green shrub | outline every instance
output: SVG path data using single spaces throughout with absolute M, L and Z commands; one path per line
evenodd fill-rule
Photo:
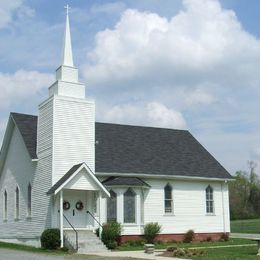
M 188 243 L 192 242 L 195 236 L 195 234 L 193 230 L 189 230 L 185 233 L 183 241 L 184 243 Z
M 176 257 L 182 257 L 186 256 L 186 250 L 181 248 L 177 248 L 177 249 L 173 251 L 173 256 Z
M 211 242 L 212 241 L 212 237 L 210 236 L 209 235 L 206 239 L 207 242 Z
M 177 250 L 178 248 L 174 246 L 168 246 L 166 250 L 166 251 L 171 252 L 173 252 Z
M 220 240 L 223 241 L 228 241 L 229 239 L 229 234 L 227 233 L 223 233 Z
M 56 249 L 60 247 L 60 242 L 61 244 L 60 237 L 60 230 L 58 229 L 46 229 L 41 235 L 41 247 L 47 249 Z
M 145 240 L 149 243 L 153 243 L 155 238 L 158 233 L 160 233 L 161 229 L 161 226 L 156 222 L 150 222 L 152 223 L 147 223 L 144 227 L 144 236 Z
M 167 250 L 166 255 L 164 256 L 179 257 L 196 257 L 201 256 L 206 252 L 202 249 L 191 249 L 175 248 L 173 246 L 172 250 Z
M 113 223 L 107 223 L 102 226 L 102 232 L 101 237 L 103 242 L 108 248 L 109 249 L 113 249 L 117 247 L 119 238 L 121 234 L 121 226 L 120 224 L 116 222 L 111 222 Z
M 118 245 L 117 241 L 107 241 L 107 244 L 106 245 L 108 249 L 115 249 Z

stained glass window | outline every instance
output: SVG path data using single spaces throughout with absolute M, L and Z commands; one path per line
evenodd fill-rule
M 110 192 L 111 197 L 107 199 L 107 222 L 115 222 L 117 219 L 117 197 L 116 193 L 112 190 Z
M 136 221 L 136 213 L 135 215 L 136 209 L 136 204 L 135 199 L 136 195 L 132 189 L 130 187 L 124 194 L 124 223 L 135 223 Z

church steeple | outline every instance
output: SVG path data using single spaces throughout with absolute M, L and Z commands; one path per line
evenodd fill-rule
M 74 67 L 73 60 L 72 48 L 71 43 L 70 25 L 69 20 L 69 7 L 67 4 L 64 8 L 66 9 L 66 20 L 64 34 L 64 38 L 62 56 L 62 61 L 61 65 L 69 66 Z
M 78 81 L 78 68 L 74 67 L 72 50 L 71 41 L 70 27 L 69 18 L 69 5 L 65 6 L 66 12 L 66 19 L 65 24 L 64 37 L 62 53 L 62 59 L 61 64 L 56 71 L 56 82 L 49 87 L 49 96 L 57 95 L 70 97 L 77 98 L 85 98 L 85 86 Z

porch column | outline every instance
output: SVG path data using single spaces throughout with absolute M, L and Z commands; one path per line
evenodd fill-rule
M 63 190 L 61 190 L 60 193 L 60 234 L 61 244 L 61 248 L 65 247 L 64 246 L 63 230 Z
M 140 191 L 139 189 L 136 193 L 136 218 L 137 216 L 136 222 L 139 227 L 140 227 L 141 221 L 141 196 Z
M 123 189 L 119 189 L 115 192 L 117 192 L 117 222 L 123 224 L 124 222 L 124 214 L 123 210 L 124 208 L 123 199 L 123 195 L 124 191 Z
M 102 196 L 101 195 L 101 191 L 99 191 L 99 201 L 98 199 L 99 203 L 99 206 L 98 204 L 99 210 L 98 209 L 99 212 L 99 223 L 102 224 L 101 221 L 101 200 Z M 99 226 L 99 237 L 101 240 L 102 227 Z

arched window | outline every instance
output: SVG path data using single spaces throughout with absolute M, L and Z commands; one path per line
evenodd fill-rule
M 172 213 L 173 211 L 173 207 L 172 192 L 172 188 L 170 184 L 167 184 L 164 189 L 164 201 L 165 213 Z
M 27 199 L 27 216 L 30 217 L 31 217 L 31 210 L 32 194 L 32 188 L 30 183 L 28 184 Z
M 107 222 L 115 222 L 117 219 L 117 195 L 112 189 L 110 192 L 110 198 L 107 199 Z
M 16 204 L 15 210 L 16 208 L 15 213 L 15 218 L 18 219 L 19 217 L 19 190 L 18 186 L 16 186 L 15 195 L 15 206 Z
M 124 194 L 124 223 L 135 223 L 136 221 L 136 203 L 135 199 L 136 195 L 134 191 L 130 188 L 128 188 L 128 189 Z
M 7 192 L 5 189 L 4 194 L 4 204 L 3 202 L 4 206 L 4 210 L 3 219 L 6 220 L 7 220 L 7 204 L 8 206 L 7 201 L 8 198 L 7 197 Z
M 208 187 L 206 189 L 206 213 L 214 213 L 214 202 L 213 193 L 213 189 L 209 184 Z

